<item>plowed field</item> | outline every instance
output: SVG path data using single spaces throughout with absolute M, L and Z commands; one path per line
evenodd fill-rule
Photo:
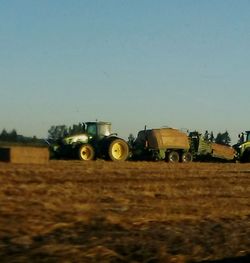
M 127 162 L 119 163 L 100 161 L 87 162 L 69 161 L 51 161 L 45 165 L 23 165 L 0 163 L 0 262 L 148 262 L 198 262 L 220 260 L 227 262 L 249 262 L 250 248 L 250 164 L 217 164 L 197 163 L 172 165 L 167 163 L 141 162 Z

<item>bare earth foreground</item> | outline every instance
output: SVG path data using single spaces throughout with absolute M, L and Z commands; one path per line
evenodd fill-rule
M 165 163 L 129 162 L 117 163 L 101 161 L 89 162 L 67 161 L 51 161 L 45 165 L 23 165 L 0 163 L 0 262 L 160 262 L 208 262 L 250 262 L 250 164 L 212 164 L 198 163 L 173 165 Z

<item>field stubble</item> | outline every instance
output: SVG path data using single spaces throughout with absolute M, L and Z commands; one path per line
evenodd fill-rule
M 173 165 L 165 163 L 143 162 L 125 162 L 119 163 L 100 161 L 90 162 L 66 161 L 51 161 L 46 165 L 19 165 L 0 163 L 0 258 L 5 262 L 141 262 L 196 262 L 226 258 L 247 257 L 250 251 L 250 164 L 212 164 L 198 163 Z

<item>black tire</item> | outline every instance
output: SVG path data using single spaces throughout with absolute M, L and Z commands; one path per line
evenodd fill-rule
M 192 162 L 193 158 L 192 154 L 189 152 L 184 152 L 181 157 L 181 161 L 184 163 L 187 163 Z
M 94 148 L 89 144 L 84 144 L 80 146 L 78 150 L 78 156 L 80 160 L 86 161 L 90 161 L 94 159 L 95 155 Z
M 250 161 L 250 148 L 246 148 L 242 157 L 242 160 L 241 161 L 245 163 L 249 163 Z
M 123 161 L 127 160 L 127 159 L 129 155 L 129 149 L 128 145 L 124 140 L 120 139 L 113 139 L 109 145 L 108 150 L 108 157 L 113 161 Z
M 173 151 L 172 151 L 168 153 L 167 156 L 167 161 L 171 163 L 175 163 L 179 162 L 180 158 L 179 154 L 177 153 L 179 152 Z

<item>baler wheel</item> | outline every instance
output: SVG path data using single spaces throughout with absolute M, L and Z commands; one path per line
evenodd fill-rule
M 84 144 L 80 146 L 79 150 L 78 154 L 79 152 L 79 159 L 85 161 L 89 161 L 94 159 L 95 151 L 94 153 L 94 148 L 89 144 Z
M 168 153 L 167 157 L 167 161 L 171 163 L 175 163 L 179 162 L 180 157 L 179 156 L 178 152 L 174 151 L 172 151 Z
M 181 161 L 184 163 L 187 163 L 192 162 L 193 158 L 192 154 L 189 152 L 184 152 L 181 157 Z

